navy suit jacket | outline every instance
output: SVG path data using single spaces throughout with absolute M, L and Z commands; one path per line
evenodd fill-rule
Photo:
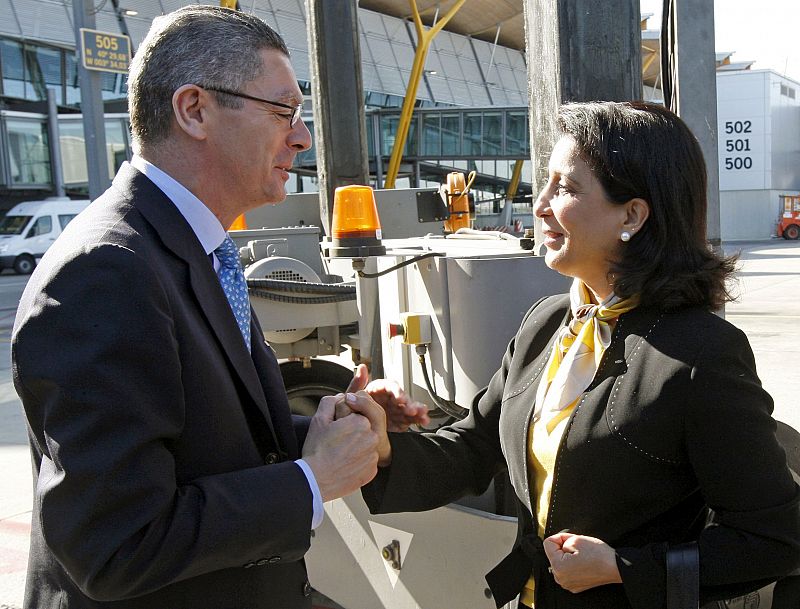
M 254 318 L 252 355 L 248 351 L 209 259 L 181 213 L 149 179 L 126 163 L 108 191 L 72 222 L 36 268 L 22 297 L 12 339 L 13 377 L 28 419 L 35 485 L 31 542 L 25 608 L 286 609 L 310 608 L 310 594 L 303 557 L 310 544 L 312 494 L 302 470 L 296 465 L 309 420 L 292 416 L 277 362 Z

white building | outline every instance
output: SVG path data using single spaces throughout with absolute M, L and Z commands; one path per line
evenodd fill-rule
M 717 72 L 718 124 L 721 234 L 723 241 L 750 239 L 765 239 L 775 235 L 777 222 L 781 211 L 780 194 L 798 194 L 800 190 L 800 83 L 784 77 L 770 70 L 750 70 L 722 71 Z

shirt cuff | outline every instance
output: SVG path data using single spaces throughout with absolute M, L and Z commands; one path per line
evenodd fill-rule
M 324 510 L 323 503 L 320 491 L 314 475 L 309 465 L 302 459 L 294 461 L 302 470 L 306 477 L 313 496 L 313 512 L 311 528 L 313 530 L 319 527 L 323 520 L 324 516 Z

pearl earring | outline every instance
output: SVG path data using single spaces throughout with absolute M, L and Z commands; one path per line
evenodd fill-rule
M 620 236 L 621 241 L 626 242 L 628 242 L 631 238 L 631 233 L 627 231 L 622 231 L 621 235 Z

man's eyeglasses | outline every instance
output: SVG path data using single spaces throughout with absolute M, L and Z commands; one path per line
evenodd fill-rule
M 292 128 L 301 117 L 303 109 L 303 105 L 292 106 L 279 102 L 264 99 L 228 89 L 216 87 L 201 87 L 207 90 L 212 91 L 267 104 L 291 110 L 292 114 L 273 112 L 276 114 L 287 119 Z

